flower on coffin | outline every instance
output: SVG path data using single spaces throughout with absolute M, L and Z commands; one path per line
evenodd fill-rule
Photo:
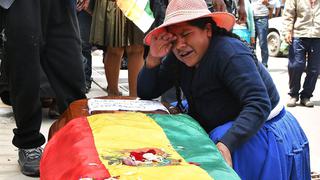
M 103 158 L 108 160 L 109 161 L 109 165 L 117 165 L 121 164 L 129 166 L 141 166 L 148 167 L 157 166 L 178 165 L 180 164 L 182 160 L 180 159 L 173 159 L 169 157 L 169 154 L 158 148 L 139 148 L 141 149 L 136 149 L 132 150 L 132 149 L 123 150 L 120 155 L 116 157 L 114 156 L 104 156 Z
M 143 151 L 140 149 L 141 150 L 137 150 L 131 151 L 129 157 L 127 157 L 123 159 L 123 163 L 126 165 L 133 166 L 138 166 L 144 164 L 148 164 L 159 163 L 163 162 L 164 158 L 168 157 L 167 156 L 167 154 L 158 150 L 156 150 L 160 153 L 157 153 L 155 149 L 148 149 L 147 151 Z
M 143 148 L 141 149 L 137 149 L 129 151 L 129 156 L 122 159 L 123 164 L 130 166 L 148 166 L 163 165 L 167 165 L 171 163 L 171 161 L 166 159 L 168 156 L 168 154 L 161 150 L 157 148 L 153 148 L 149 149 L 147 148 Z

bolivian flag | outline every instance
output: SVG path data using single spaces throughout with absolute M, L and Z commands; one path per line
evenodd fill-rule
M 78 118 L 71 121 L 64 127 L 55 134 L 46 146 L 41 160 L 40 169 L 41 179 L 45 180 L 58 179 L 58 180 L 99 179 L 152 180 L 164 180 L 168 179 L 179 180 L 189 180 L 208 179 L 225 180 L 240 179 L 237 175 L 225 162 L 217 149 L 206 133 L 195 120 L 186 115 L 172 115 L 148 114 L 127 112 L 125 113 L 118 113 L 100 114 L 87 117 Z
M 151 26 L 153 24 L 154 20 L 153 14 L 150 8 L 150 4 L 149 0 L 117 0 L 117 5 L 121 10 L 125 16 L 129 19 L 140 29 L 145 33 Z

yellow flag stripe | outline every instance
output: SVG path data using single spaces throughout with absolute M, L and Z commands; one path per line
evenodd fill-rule
M 154 120 L 142 113 L 137 113 L 128 112 L 124 113 L 100 114 L 88 117 L 88 119 L 93 135 L 96 148 L 100 159 L 113 177 L 118 177 L 121 179 L 212 179 L 204 170 L 197 166 L 190 164 L 183 159 L 175 149 L 171 146 L 170 142 L 162 129 Z M 124 165 L 123 162 L 129 155 L 133 151 L 140 150 L 142 149 L 157 149 L 170 155 L 168 158 L 172 160 L 172 164 L 168 165 L 153 165 L 134 166 Z

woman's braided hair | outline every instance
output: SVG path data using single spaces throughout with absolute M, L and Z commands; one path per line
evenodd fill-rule
M 212 28 L 212 33 L 213 31 L 214 36 L 226 36 L 238 39 L 241 41 L 251 50 L 255 64 L 257 65 L 258 64 L 258 60 L 256 56 L 254 48 L 246 41 L 242 39 L 236 34 L 232 33 L 232 32 L 220 27 L 218 27 L 211 17 L 205 17 L 207 18 L 202 18 L 189 21 L 188 20 L 188 24 L 197 27 L 201 29 L 204 29 L 208 23 L 210 23 Z M 176 77 L 174 85 L 176 90 L 176 95 L 177 103 L 176 107 L 182 112 L 184 112 L 186 111 L 183 105 L 182 104 L 182 97 L 180 85 L 180 74 L 178 65 L 179 63 L 180 62 L 176 61 L 176 68 L 174 68 L 175 70 Z M 189 109 L 190 107 L 191 103 L 190 105 L 189 103 Z

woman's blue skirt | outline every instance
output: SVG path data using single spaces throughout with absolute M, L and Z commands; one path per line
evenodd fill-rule
M 310 170 L 309 146 L 307 138 L 299 124 L 294 116 L 283 108 L 281 112 L 275 117 L 267 121 L 266 122 L 259 131 L 244 144 L 234 150 L 232 154 L 233 168 L 243 180 L 307 180 L 311 179 Z M 220 139 L 232 125 L 233 122 L 229 122 L 216 128 L 210 132 L 210 137 L 216 144 Z

